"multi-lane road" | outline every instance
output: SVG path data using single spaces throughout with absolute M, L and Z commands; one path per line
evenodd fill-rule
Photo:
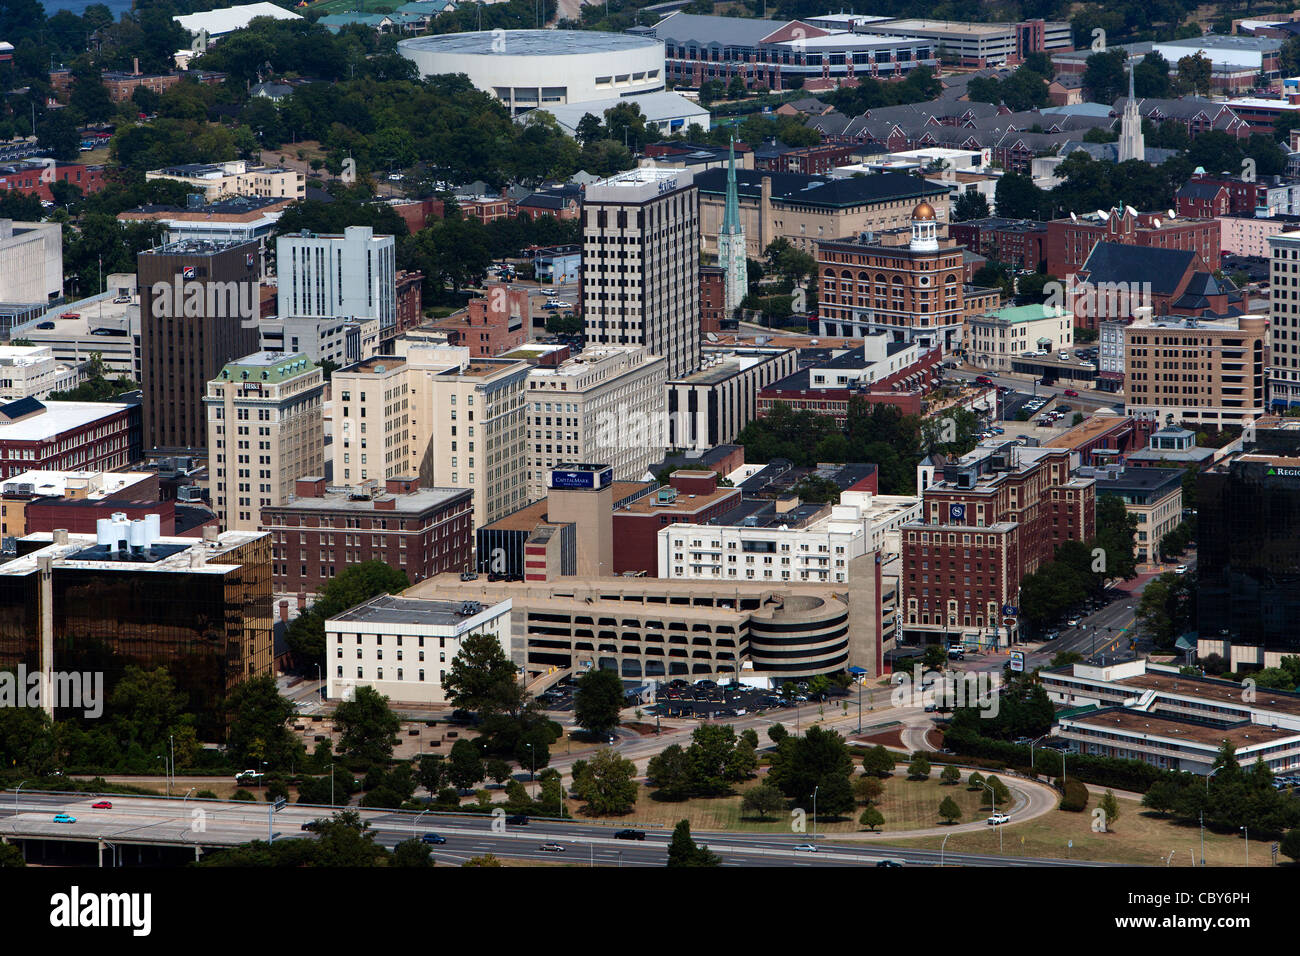
M 0 835 L 20 839 L 73 841 L 117 848 L 134 845 L 217 848 L 254 840 L 315 838 L 301 830 L 302 824 L 329 813 L 328 809 L 291 805 L 272 815 L 267 805 L 219 801 L 203 801 L 80 794 L 22 793 L 0 792 Z M 645 828 L 646 840 L 617 840 L 613 834 L 625 825 L 534 819 L 527 826 L 510 826 L 502 819 L 476 815 L 360 810 L 379 843 L 388 846 L 435 831 L 448 842 L 431 847 L 436 861 L 455 865 L 488 853 L 504 858 L 598 866 L 663 866 L 666 861 L 670 831 Z M 1079 861 L 998 856 L 897 848 L 877 843 L 866 845 L 817 839 L 810 835 L 708 833 L 697 833 L 695 838 L 720 856 L 725 866 L 873 866 L 885 858 L 920 865 L 949 864 L 1003 866 L 1079 866 Z M 112 809 L 95 810 L 90 805 L 101 799 L 111 800 Z M 76 823 L 53 823 L 59 812 L 75 817 Z M 100 858 L 109 866 L 115 855 L 112 850 Z M 542 850 L 542 844 L 557 844 L 563 850 Z M 817 851 L 796 848 L 816 843 Z

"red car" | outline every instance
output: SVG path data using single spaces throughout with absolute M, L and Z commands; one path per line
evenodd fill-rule
M 1068 397 L 1079 397 L 1078 391 L 1071 389 L 1064 390 L 1064 395 Z
M 97 809 L 112 809 L 112 803 L 106 800 L 102 800 L 92 804 L 92 808 Z

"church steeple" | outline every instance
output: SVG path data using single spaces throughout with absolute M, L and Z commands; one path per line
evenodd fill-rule
M 1121 131 L 1117 146 L 1117 159 L 1120 163 L 1130 159 L 1145 160 L 1145 148 L 1138 102 L 1135 93 L 1135 60 L 1130 60 L 1129 73 L 1129 92 L 1121 120 Z
M 748 273 L 745 231 L 740 217 L 735 165 L 734 136 L 729 145 L 729 153 L 724 218 L 718 235 L 718 250 L 719 264 L 724 274 L 724 303 L 727 314 L 732 316 L 748 293 Z

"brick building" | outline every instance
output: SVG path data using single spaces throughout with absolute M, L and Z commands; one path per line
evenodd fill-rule
M 724 320 L 728 319 L 725 307 L 725 283 L 724 270 L 719 267 L 702 265 L 699 271 L 700 330 L 702 334 L 709 333 L 717 333 L 722 330 Z
M 658 574 L 658 532 L 664 526 L 675 523 L 705 524 L 735 508 L 741 501 L 742 492 L 737 488 L 718 487 L 718 476 L 715 472 L 679 470 L 670 475 L 668 485 L 633 501 L 613 513 L 613 570 L 615 574 L 640 572 L 652 577 Z
M 30 470 L 57 471 L 118 470 L 142 457 L 140 405 L 84 402 L 42 402 L 30 397 L 0 406 L 0 476 L 5 478 Z
M 324 477 L 311 476 L 298 479 L 295 494 L 287 503 L 262 509 L 262 526 L 273 536 L 273 585 L 277 592 L 315 591 L 349 565 L 376 559 L 404 572 L 413 583 L 445 571 L 462 571 L 471 567 L 473 550 L 473 492 L 469 489 L 420 487 L 415 477 L 388 478 L 382 486 L 374 479 L 355 487 L 327 487 Z
M 488 284 L 486 296 L 471 299 L 466 310 L 433 323 L 433 327 L 447 333 L 449 345 L 469 348 L 471 358 L 482 358 L 498 356 L 519 346 L 528 339 L 531 311 L 529 289 L 501 284 Z
M 422 294 L 424 273 L 416 271 L 399 271 L 396 276 L 395 288 L 396 298 L 396 314 L 394 326 L 389 338 L 395 337 L 420 325 L 422 318 Z
M 1047 223 L 1033 220 L 1013 220 L 997 217 L 989 217 L 981 219 L 950 223 L 949 236 L 956 244 L 977 254 L 1019 269 L 1035 270 L 1047 257 Z
M 960 459 L 943 465 L 923 494 L 922 519 L 901 529 L 902 562 L 901 633 L 906 643 L 958 643 L 995 647 L 1023 639 L 1014 620 L 1021 579 L 1051 560 L 1058 545 L 1069 540 L 1085 541 L 1095 533 L 1095 480 L 1070 477 L 1070 452 L 1064 449 L 1032 448 L 1005 443 L 978 447 Z
M 776 172 L 810 175 L 824 174 L 837 167 L 849 163 L 857 151 L 856 144 L 838 143 L 825 143 L 812 146 L 784 149 L 772 155 L 757 156 L 755 162 L 756 168 Z
M 1219 268 L 1222 226 L 1216 220 L 1169 218 L 1165 212 L 1137 212 L 1130 207 L 1117 207 L 1108 211 L 1050 221 L 1047 227 L 1047 272 L 1059 279 L 1065 279 L 1080 269 L 1098 242 L 1193 251 L 1201 261 L 1200 268 L 1212 271 Z
M 66 182 L 79 188 L 83 194 L 95 193 L 104 188 L 104 166 L 78 163 L 57 162 L 52 166 L 40 161 L 20 160 L 0 165 L 0 191 L 18 191 L 48 201 L 53 201 L 50 185 L 57 181 Z

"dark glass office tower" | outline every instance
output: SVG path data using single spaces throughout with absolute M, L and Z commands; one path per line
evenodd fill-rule
M 1252 645 L 1268 652 L 1300 653 L 1300 457 L 1254 453 L 1249 453 L 1200 476 L 1197 486 L 1198 524 L 1198 628 L 1201 641 L 1227 640 L 1236 645 Z

